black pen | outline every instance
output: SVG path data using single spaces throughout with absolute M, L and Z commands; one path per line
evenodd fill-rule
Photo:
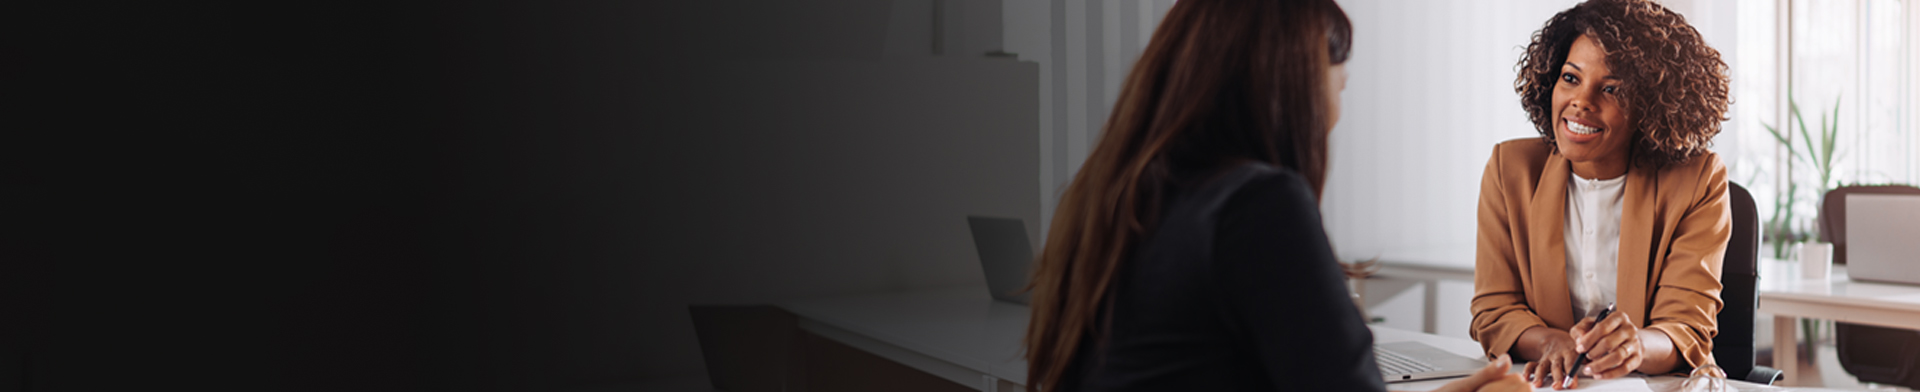
M 1561 387 L 1565 388 L 1570 386 L 1571 382 L 1576 376 L 1580 369 L 1588 359 L 1583 352 L 1573 364 L 1568 373 L 1564 378 Z M 1615 309 L 1615 304 L 1609 302 L 1609 305 L 1600 312 L 1595 318 L 1595 324 L 1606 319 Z

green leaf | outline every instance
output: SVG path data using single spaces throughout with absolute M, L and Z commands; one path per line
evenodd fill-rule
M 1805 160 L 1797 152 L 1791 141 L 1787 139 L 1784 135 L 1772 126 L 1763 123 L 1763 126 L 1775 139 L 1779 144 L 1787 148 L 1787 154 L 1790 160 Z
M 1792 147 L 1790 142 L 1775 128 L 1769 124 L 1762 123 L 1763 127 L 1774 137 L 1776 141 L 1787 146 L 1791 150 Z
M 1823 180 L 1827 178 L 1831 173 L 1835 148 L 1837 147 L 1837 137 L 1839 129 L 1841 97 L 1836 97 L 1833 114 L 1833 120 L 1831 129 L 1823 129 L 1823 144 L 1821 168 L 1823 172 Z M 1824 188 L 1825 183 L 1821 184 Z
M 1804 119 L 1797 109 L 1797 105 L 1794 105 L 1795 109 L 1792 114 L 1799 120 L 1800 130 L 1800 134 L 1807 149 L 1805 150 L 1810 164 L 1816 165 L 1815 169 L 1824 171 L 1824 168 L 1820 167 L 1819 157 L 1810 156 L 1820 151 L 1814 147 L 1812 138 L 1809 129 L 1806 125 Z M 1824 132 L 1826 125 L 1825 113 L 1822 113 L 1821 124 Z

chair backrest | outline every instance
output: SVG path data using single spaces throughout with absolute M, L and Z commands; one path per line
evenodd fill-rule
M 1845 186 L 1828 191 L 1822 198 L 1818 218 L 1819 240 L 1833 244 L 1832 261 L 1837 264 L 1845 264 L 1847 259 L 1846 234 L 1846 212 L 1845 195 L 1852 193 L 1875 194 L 1920 194 L 1920 188 L 1903 185 L 1881 185 L 1877 186 Z
M 1920 339 L 1920 333 L 1912 330 L 1835 322 L 1836 354 L 1843 369 L 1861 381 L 1905 386 L 1909 388 L 1920 388 Z M 1829 191 L 1822 198 L 1818 220 L 1820 240 L 1833 244 L 1833 263 L 1845 263 L 1847 259 L 1846 206 L 1846 194 L 1920 194 L 1920 188 L 1904 185 L 1882 185 L 1878 186 L 1846 186 Z
M 1760 239 L 1756 204 L 1748 191 L 1735 183 L 1728 182 L 1732 232 L 1723 260 L 1721 275 L 1723 307 L 1717 316 L 1718 334 L 1714 337 L 1713 355 L 1718 366 L 1722 368 L 1730 379 L 1745 379 L 1755 365 L 1754 331 L 1757 302 L 1757 257 Z

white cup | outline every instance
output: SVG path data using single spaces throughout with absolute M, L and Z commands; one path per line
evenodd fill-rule
M 1832 265 L 1832 256 L 1833 244 L 1821 242 L 1806 242 L 1798 244 L 1802 276 L 1804 279 L 1825 280 L 1830 276 Z

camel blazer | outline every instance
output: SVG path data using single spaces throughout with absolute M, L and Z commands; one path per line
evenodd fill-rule
M 1644 329 L 1663 331 L 1674 343 L 1676 354 L 1689 369 L 1711 363 L 1712 338 L 1717 333 L 1716 316 L 1723 304 L 1719 297 L 1721 264 L 1731 232 L 1726 169 L 1716 154 L 1710 153 L 1656 170 L 1631 168 L 1626 175 L 1619 240 L 1616 309 Z M 1567 331 L 1581 318 L 1573 314 L 1567 278 L 1564 236 L 1570 161 L 1553 151 L 1542 138 L 1525 138 L 1497 144 L 1483 174 L 1478 210 L 1475 294 L 1470 305 L 1473 316 L 1470 334 L 1483 346 L 1489 358 L 1508 352 L 1524 330 L 1541 325 Z

